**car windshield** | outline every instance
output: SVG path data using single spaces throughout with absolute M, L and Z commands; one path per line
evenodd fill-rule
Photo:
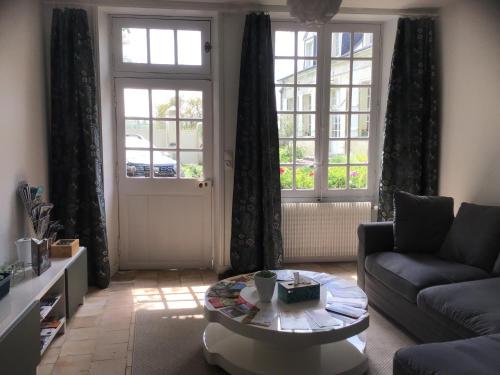
M 126 137 L 126 147 L 129 148 L 149 148 L 149 141 L 147 140 L 143 137 L 139 135 L 135 135 L 127 134 Z

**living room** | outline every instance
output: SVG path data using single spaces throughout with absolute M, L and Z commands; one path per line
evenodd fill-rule
M 3 166 L 0 238 L 0 373 L 17 374 L 398 374 L 500 374 L 500 305 L 496 296 L 500 271 L 500 173 L 494 162 L 500 159 L 500 89 L 500 3 L 495 0 L 269 0 L 263 1 L 5 0 L 0 3 L 0 107 L 4 117 L 0 154 L 10 161 Z

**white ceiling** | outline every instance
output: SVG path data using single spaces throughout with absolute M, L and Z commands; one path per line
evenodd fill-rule
M 343 0 L 342 7 L 355 8 L 391 9 L 401 9 L 424 8 L 438 8 L 446 4 L 457 0 Z M 286 5 L 286 0 L 211 0 L 195 0 L 194 1 L 218 3 L 246 4 L 253 3 L 253 4 L 276 5 Z M 183 0 L 186 1 L 193 1 L 193 0 Z

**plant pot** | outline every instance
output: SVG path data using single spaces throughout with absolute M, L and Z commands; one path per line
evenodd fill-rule
M 274 272 L 268 271 L 260 271 L 254 274 L 254 278 L 255 284 L 259 297 L 260 302 L 270 302 L 273 296 L 276 284 L 277 276 Z

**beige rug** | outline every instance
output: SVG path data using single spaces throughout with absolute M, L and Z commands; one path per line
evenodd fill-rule
M 202 308 L 184 310 L 141 310 L 136 313 L 133 360 L 133 375 L 193 375 L 226 374 L 221 369 L 206 364 L 202 352 L 201 341 L 202 333 L 207 323 L 202 317 Z M 367 353 L 369 360 L 369 375 L 392 375 L 392 360 L 394 352 L 401 347 L 413 345 L 413 341 L 377 312 L 371 308 L 370 326 L 367 332 Z

